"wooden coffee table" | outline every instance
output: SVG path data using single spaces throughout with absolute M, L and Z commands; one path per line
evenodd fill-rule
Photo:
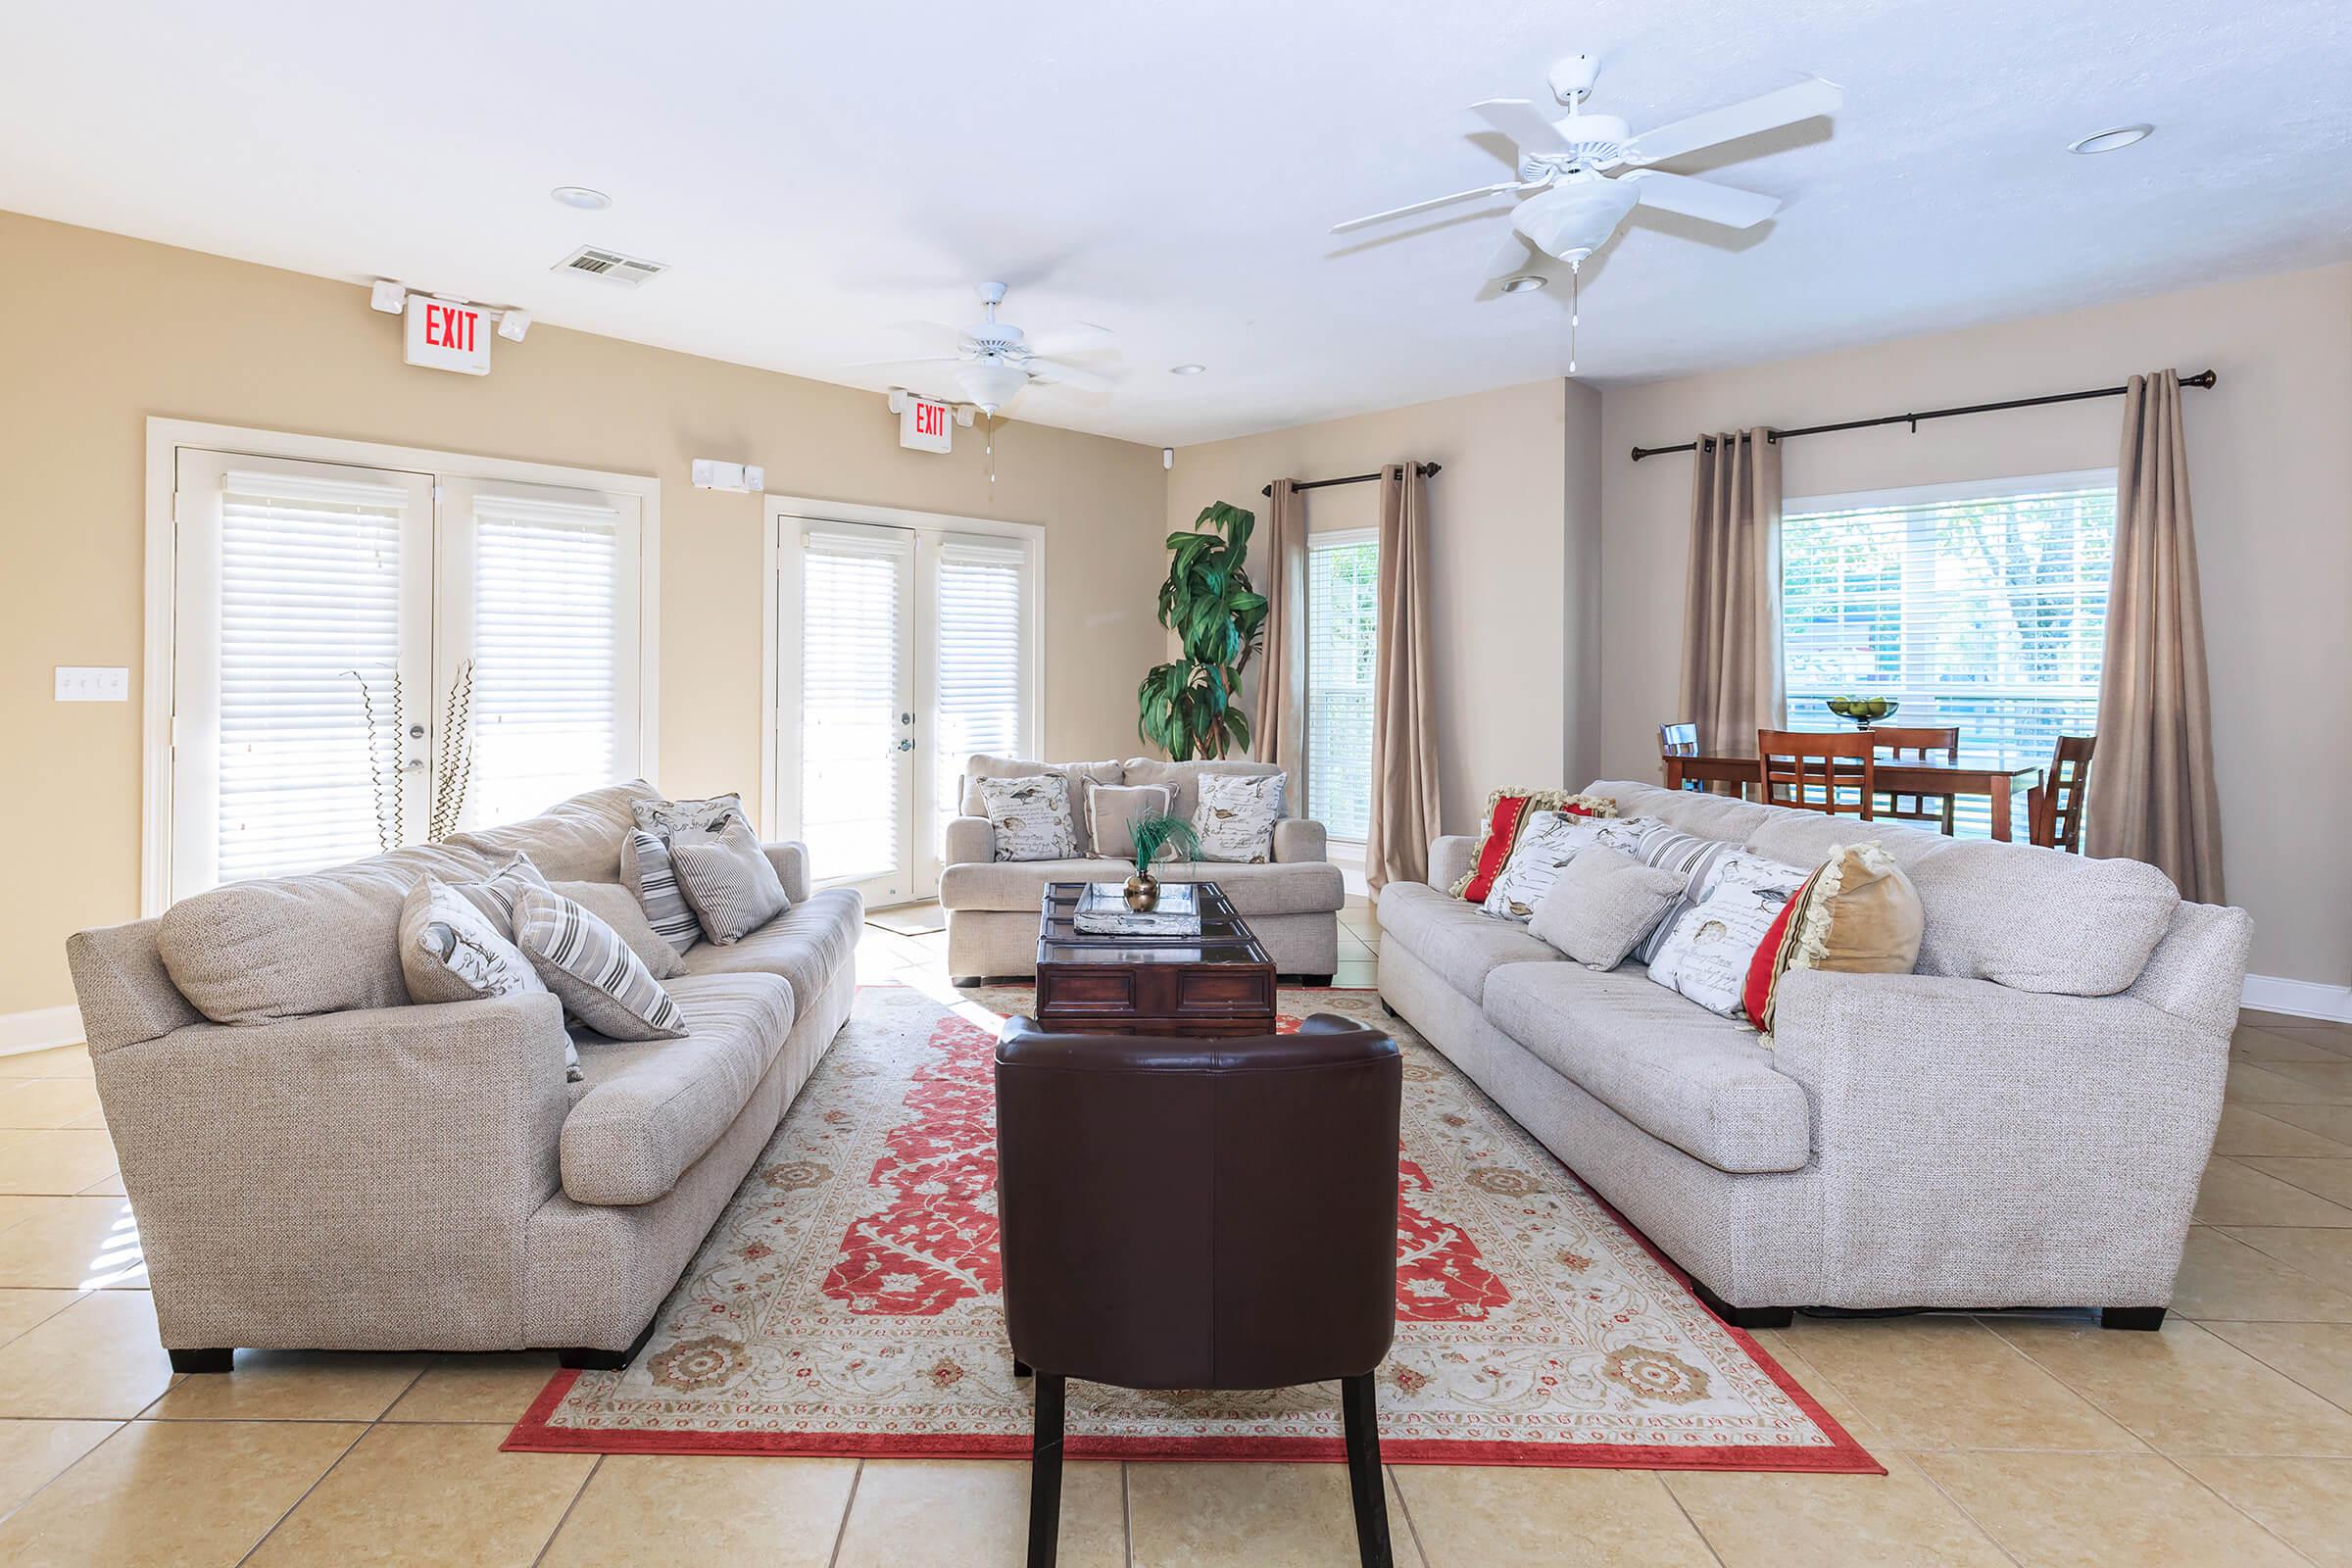
M 1202 935 L 1175 937 L 1099 936 L 1076 931 L 1071 917 L 1086 883 L 1050 883 L 1044 892 L 1036 962 L 1036 1018 L 1042 1027 L 1053 1031 L 1210 1037 L 1261 1035 L 1275 1033 L 1276 972 L 1271 958 L 1214 882 L 1198 883 Z

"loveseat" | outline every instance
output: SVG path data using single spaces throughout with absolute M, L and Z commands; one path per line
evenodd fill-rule
M 1638 962 L 1600 973 L 1567 960 L 1529 931 L 1447 893 L 1471 866 L 1471 838 L 1437 839 L 1427 884 L 1389 884 L 1379 896 L 1381 997 L 1694 1279 L 1708 1304 L 1744 1327 L 1786 1323 L 1792 1307 L 2100 1307 L 2109 1327 L 2157 1328 L 2170 1301 L 2195 1197 L 2217 1128 L 2252 923 L 2242 909 L 2185 903 L 2156 868 L 1614 781 L 1590 785 L 1619 808 L 1794 866 L 1819 865 L 1834 846 L 1876 839 L 1917 887 L 1926 930 L 1914 974 L 1788 973 L 1776 997 L 1773 1042 L 1652 982 Z
M 1281 770 L 1272 764 L 1240 760 L 1172 762 L 1147 759 L 1081 763 L 1049 763 L 979 756 L 968 759 L 963 775 L 962 814 L 948 822 L 938 899 L 947 917 L 950 973 L 957 984 L 1033 976 L 1044 889 L 1049 882 L 1122 881 L 1134 866 L 1097 854 L 1084 805 L 1088 784 L 1166 787 L 1175 813 L 1190 818 L 1198 803 L 1198 778 L 1205 771 L 1261 777 Z M 1327 860 L 1324 825 L 1293 814 L 1286 797 L 1283 817 L 1275 823 L 1268 862 L 1165 862 L 1154 868 L 1161 881 L 1215 881 L 1270 955 L 1278 973 L 1312 984 L 1328 984 L 1338 962 L 1338 912 L 1346 901 L 1342 872 Z M 1023 778 L 1051 771 L 1068 777 L 1078 855 L 1065 859 L 996 860 L 995 837 L 974 781 L 982 777 Z
M 633 801 L 658 798 L 639 783 L 590 791 L 528 820 L 298 877 L 235 883 L 186 901 L 163 917 L 74 934 L 68 951 L 101 1099 L 141 1236 L 162 1341 L 180 1370 L 227 1370 L 229 1348 L 483 1350 L 559 1348 L 567 1366 L 621 1366 L 852 1009 L 861 901 L 854 891 L 813 892 L 802 845 L 765 845 L 791 907 L 734 945 L 690 947 L 683 973 L 662 982 L 686 1017 L 685 1037 L 632 1045 L 575 1032 L 583 1078 L 566 1082 L 566 1036 L 560 1001 L 547 992 L 429 1005 L 408 1002 L 394 935 L 402 899 L 421 875 L 476 880 L 521 851 L 551 882 L 616 882 Z M 342 1011 L 313 1011 L 317 999 L 358 989 L 383 1004 Z

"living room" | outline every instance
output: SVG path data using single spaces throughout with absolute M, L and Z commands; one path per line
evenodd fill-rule
M 0 72 L 0 481 L 10 537 L 0 614 L 22 904 L 0 926 L 0 1558 L 26 1563 L 771 1561 L 781 1563 L 2349 1562 L 2352 1463 L 2352 849 L 2305 826 L 2351 756 L 2352 190 L 2345 19 L 2324 5 L 1654 7 L 1581 15 L 1313 7 L 894 16 L 410 9 L 393 26 L 255 0 L 202 14 L 32 6 Z

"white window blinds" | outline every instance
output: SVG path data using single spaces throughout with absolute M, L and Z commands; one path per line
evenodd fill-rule
M 907 586 L 911 564 L 906 547 L 885 540 L 811 532 L 806 543 L 802 612 L 802 831 L 812 860 L 829 880 L 884 875 L 898 869 L 900 858 L 901 768 L 896 748 L 907 735 L 899 719 L 907 687 Z
M 1367 529 L 1309 535 L 1306 624 L 1308 651 L 1306 733 L 1307 815 L 1323 822 L 1334 839 L 1361 842 L 1368 833 L 1378 565 L 1378 537 Z
M 1028 612 L 1026 555 L 1022 550 L 951 542 L 940 546 L 937 570 L 936 673 L 932 769 L 936 836 L 959 810 L 962 768 L 968 757 L 977 754 L 1023 756 L 1025 671 L 1024 664 L 1024 618 Z M 1073 811 L 1085 809 L 1085 802 L 1073 801 Z
M 216 881 L 294 873 L 378 853 L 378 809 L 390 820 L 391 803 L 378 784 L 400 750 L 393 719 L 393 684 L 403 655 L 403 550 L 408 493 L 395 487 L 230 470 L 221 484 L 219 541 Z
M 463 814 L 467 823 L 503 823 L 521 819 L 580 791 L 614 782 L 620 775 L 620 722 L 635 710 L 623 687 L 633 683 L 623 664 L 636 659 L 633 598 L 624 592 L 619 519 L 612 508 L 480 493 L 473 500 L 473 574 L 470 706 L 474 758 Z
M 1791 727 L 1819 731 L 1848 727 L 1823 707 L 1827 698 L 1849 694 L 1890 696 L 1901 706 L 1889 724 L 1959 728 L 1963 756 L 2018 765 L 2046 764 L 2059 734 L 2090 734 L 2095 726 L 2114 530 L 2113 474 L 2093 472 L 1792 504 L 1784 520 L 1783 584 L 1785 666 Z M 1987 804 L 1962 799 L 1959 830 L 1988 832 Z

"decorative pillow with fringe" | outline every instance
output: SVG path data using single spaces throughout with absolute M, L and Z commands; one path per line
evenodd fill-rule
M 1498 789 L 1491 793 L 1481 824 L 1481 838 L 1469 872 L 1449 889 L 1450 895 L 1484 905 L 1533 814 L 1545 811 L 1599 818 L 1618 815 L 1614 798 L 1551 790 Z
M 1910 973 L 1915 968 L 1924 929 L 1924 912 L 1913 883 L 1876 842 L 1836 848 L 1777 917 L 1757 950 L 1747 977 L 1744 999 L 1745 1011 L 1769 1044 L 1781 977 L 1797 968 L 1855 973 Z

